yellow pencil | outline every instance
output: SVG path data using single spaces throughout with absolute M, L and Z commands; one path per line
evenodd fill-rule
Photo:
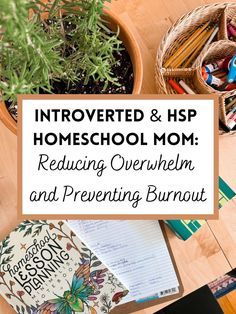
M 169 67 L 169 66 L 176 58 L 178 56 L 194 41 L 195 41 L 196 38 L 209 26 L 210 22 L 207 22 L 207 23 L 200 27 L 184 42 L 176 51 L 164 64 L 164 67 Z
M 183 67 L 189 67 L 194 59 L 196 59 L 199 54 L 205 45 L 209 38 L 210 38 L 214 31 L 214 29 L 210 29 L 207 34 L 205 38 L 204 36 L 202 39 L 195 48 L 195 50 L 193 54 L 188 58 L 182 66 Z
M 202 42 L 202 40 L 206 41 L 208 37 L 207 38 L 209 30 L 207 29 L 206 29 L 194 40 L 191 45 L 187 47 L 183 53 L 178 57 L 176 59 L 171 65 L 172 68 L 177 68 L 191 55 L 198 45 L 198 44 Z
M 197 29 L 182 45 L 178 48 L 164 65 L 165 67 L 169 67 L 176 59 L 178 57 L 185 51 L 185 49 L 189 47 L 207 27 L 206 23 L 205 25 Z

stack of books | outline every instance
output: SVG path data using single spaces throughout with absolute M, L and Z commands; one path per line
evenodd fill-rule
M 166 220 L 165 222 L 178 237 L 184 240 L 186 240 L 190 238 L 195 232 L 199 230 L 201 226 L 205 224 L 207 222 L 204 220 Z M 219 179 L 219 209 L 223 207 L 227 202 L 233 198 L 236 194 L 220 176 Z

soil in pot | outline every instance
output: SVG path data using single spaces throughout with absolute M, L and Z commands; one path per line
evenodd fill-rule
M 82 73 L 78 73 L 78 80 L 75 84 L 71 83 L 69 85 L 67 81 L 51 82 L 52 90 L 53 94 L 132 94 L 134 83 L 134 79 L 133 68 L 131 60 L 129 55 L 124 45 L 120 43 L 120 51 L 114 51 L 113 55 L 115 58 L 116 62 L 112 69 L 113 77 L 117 78 L 117 84 L 113 84 L 112 82 L 108 82 L 108 84 L 104 90 L 104 82 L 100 80 L 101 81 L 94 81 L 91 77 L 86 85 L 84 83 L 84 79 L 85 75 Z M 66 32 L 66 36 L 69 41 L 70 38 L 69 32 L 74 28 L 74 25 L 64 20 L 64 28 Z M 64 54 L 68 56 L 73 52 L 67 48 Z M 52 24 L 55 22 L 52 20 L 47 20 L 46 23 L 48 24 Z
M 74 84 L 69 84 L 69 86 L 67 81 L 52 82 L 52 92 L 55 94 L 132 94 L 133 87 L 134 83 L 134 77 L 132 63 L 129 55 L 127 51 L 123 45 L 121 44 L 122 50 L 114 53 L 116 60 L 116 64 L 112 69 L 114 75 L 117 79 L 117 85 L 109 82 L 107 87 L 104 91 L 104 82 L 100 81 L 95 82 L 94 80 L 90 79 L 87 85 L 84 85 L 84 77 L 83 73 L 80 78 L 79 76 L 79 81 Z
M 17 121 L 17 105 L 12 103 L 13 102 L 7 101 L 5 101 L 6 106 L 11 115 L 14 119 L 15 120 Z

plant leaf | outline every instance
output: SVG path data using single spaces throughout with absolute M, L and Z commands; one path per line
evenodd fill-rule
M 92 263 L 91 267 L 97 267 L 101 265 L 102 264 L 101 261 L 97 261 L 93 263 Z

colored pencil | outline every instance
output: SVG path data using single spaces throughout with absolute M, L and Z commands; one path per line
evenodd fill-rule
M 197 44 L 204 38 L 206 38 L 206 37 L 208 33 L 208 29 L 205 29 L 198 37 L 195 41 L 193 41 L 191 45 L 188 46 L 182 54 L 175 59 L 171 65 L 172 68 L 177 68 L 192 54 L 195 49 Z
M 206 36 L 201 39 L 203 40 L 199 40 L 198 44 L 195 46 L 195 50 L 192 54 L 185 62 L 183 66 L 183 67 L 187 67 L 190 66 L 190 65 L 194 59 L 198 58 L 197 57 L 203 49 L 204 48 L 206 47 L 206 42 L 208 42 L 210 37 L 212 37 L 213 32 L 214 34 L 214 29 L 210 29 Z
M 175 52 L 164 64 L 164 67 L 167 68 L 171 65 L 171 64 L 177 57 L 178 56 L 183 53 L 188 46 L 193 42 L 194 42 L 197 37 L 209 26 L 210 22 L 207 22 L 207 23 L 200 27 L 184 42 Z

